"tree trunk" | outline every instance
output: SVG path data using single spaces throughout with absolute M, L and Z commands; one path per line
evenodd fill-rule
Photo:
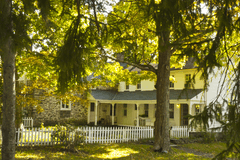
M 12 30 L 12 24 L 11 9 L 12 1 L 10 0 L 2 0 L 0 3 L 0 7 L 2 14 L 0 15 L 1 17 L 1 35 L 2 35 L 0 43 L 1 47 L 1 54 L 3 62 L 3 115 L 2 134 L 3 138 L 2 147 L 2 160 L 14 160 L 15 158 L 15 75 L 15 56 L 13 47 Z
M 170 147 L 169 125 L 169 86 L 170 80 L 169 82 L 170 70 L 170 58 L 171 54 L 170 50 L 168 46 L 169 38 L 168 39 L 169 33 L 167 32 L 163 32 L 158 37 L 158 54 L 159 60 L 158 60 L 157 81 L 156 85 L 157 95 L 157 104 L 155 116 L 156 120 L 155 121 L 154 128 L 155 126 L 154 137 L 155 135 L 154 148 L 153 146 L 154 151 L 167 152 L 169 151 Z

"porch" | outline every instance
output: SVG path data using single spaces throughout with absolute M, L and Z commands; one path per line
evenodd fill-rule
M 92 123 L 95 125 L 107 126 L 111 125 L 124 126 L 154 126 L 155 118 L 156 102 L 152 101 L 148 101 L 136 103 L 132 102 L 112 103 L 100 101 L 93 101 L 89 103 L 88 112 L 88 124 Z M 169 106 L 169 120 L 170 126 L 188 126 L 189 122 L 188 118 L 186 116 L 189 114 L 193 115 L 197 114 L 203 110 L 204 104 L 205 103 L 199 102 L 179 100 L 171 100 Z

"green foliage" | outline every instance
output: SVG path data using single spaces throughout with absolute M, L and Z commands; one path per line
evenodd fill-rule
M 218 154 L 215 158 L 216 159 L 220 158 L 220 159 L 225 157 L 228 156 L 234 151 L 233 157 L 239 158 L 240 154 L 240 134 L 239 136 L 240 130 L 240 115 L 239 111 L 240 103 L 240 92 L 239 88 L 240 84 L 240 64 L 238 60 L 237 63 L 238 61 L 236 68 L 235 67 L 234 83 L 230 85 L 229 93 L 230 93 L 229 99 L 224 99 L 223 103 L 221 104 L 217 101 L 219 101 L 218 98 L 209 105 L 210 106 L 205 107 L 203 112 L 195 116 L 189 116 L 194 120 L 191 122 L 191 126 L 203 125 L 204 129 L 208 129 L 209 127 L 209 122 L 212 122 L 211 123 L 215 120 L 220 123 L 221 126 L 213 129 L 213 131 L 217 131 L 217 130 L 221 129 L 223 134 L 224 134 L 227 146 L 227 149 Z M 227 107 L 225 112 L 222 111 L 223 107 Z M 224 81 L 224 83 L 222 85 L 226 83 Z
M 51 134 L 52 138 L 56 139 L 56 138 L 60 140 L 62 142 L 64 142 L 65 148 L 72 151 L 75 151 L 78 146 L 82 143 L 84 142 L 84 136 L 81 130 L 77 129 L 77 128 L 67 124 L 66 126 L 55 125 L 56 129 L 52 135 Z

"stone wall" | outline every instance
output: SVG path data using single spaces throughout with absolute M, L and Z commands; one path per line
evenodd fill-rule
M 71 110 L 61 110 L 60 107 L 60 102 L 62 102 L 54 97 L 46 97 L 45 99 L 41 100 L 41 104 L 40 105 L 43 109 L 44 111 L 40 113 L 37 113 L 36 109 L 33 109 L 33 112 L 34 126 L 40 126 L 42 122 L 43 124 L 44 122 L 44 126 L 60 124 L 69 123 L 74 123 L 74 125 L 82 125 L 86 123 L 87 119 L 87 107 L 83 107 L 80 103 L 72 103 L 71 106 Z

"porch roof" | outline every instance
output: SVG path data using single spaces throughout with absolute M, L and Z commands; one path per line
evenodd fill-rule
M 100 100 L 156 100 L 156 90 L 150 91 L 140 91 L 128 92 L 130 91 L 121 92 L 105 90 L 92 90 L 92 93 L 91 93 L 94 98 Z M 180 90 L 176 90 L 170 89 L 170 100 L 185 99 L 191 99 L 202 92 L 202 89 L 196 89 Z

